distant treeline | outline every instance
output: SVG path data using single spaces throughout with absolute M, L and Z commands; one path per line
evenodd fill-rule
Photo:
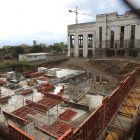
M 16 46 L 11 46 L 7 45 L 2 47 L 1 49 L 0 47 L 0 61 L 4 60 L 2 59 L 14 58 L 18 57 L 19 54 L 30 53 L 46 52 L 61 52 L 62 50 L 67 48 L 67 44 L 65 44 L 62 42 L 58 43 L 54 43 L 53 45 L 47 46 L 45 45 L 47 44 L 41 43 L 39 45 L 31 46 L 24 44 L 23 44 Z

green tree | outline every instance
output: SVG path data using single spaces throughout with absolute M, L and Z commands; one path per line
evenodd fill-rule
M 29 63 L 28 61 L 30 60 L 28 58 L 23 56 L 21 59 L 22 61 L 22 65 L 25 65 Z
M 50 46 L 46 47 L 46 51 L 49 52 L 54 49 L 52 49 L 52 46 L 51 44 Z
M 14 57 L 18 57 L 19 54 L 24 54 L 25 52 L 23 47 L 18 46 L 16 47 L 15 47 L 13 52 L 12 55 Z
M 43 47 L 41 48 L 46 48 L 46 44 L 42 43 L 39 44 L 39 46 Z
M 32 47 L 31 48 L 29 51 L 30 53 L 34 53 L 43 52 L 43 48 L 41 46 L 37 45 L 36 45 Z

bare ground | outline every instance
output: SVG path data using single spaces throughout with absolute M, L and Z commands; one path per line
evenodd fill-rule
M 93 75 L 99 76 L 101 73 L 103 79 L 109 82 L 109 87 L 112 90 L 116 88 L 122 80 L 123 80 L 128 76 L 130 72 L 135 69 L 135 67 L 139 65 L 139 61 L 124 59 L 118 59 L 120 60 L 112 59 L 102 59 L 98 60 L 96 59 L 92 60 L 79 58 L 72 58 L 74 59 L 69 59 L 69 61 L 65 61 L 60 64 L 54 66 L 57 67 L 64 68 L 68 68 L 78 70 L 84 70 L 89 72 L 90 74 L 89 78 L 93 78 L 95 76 Z

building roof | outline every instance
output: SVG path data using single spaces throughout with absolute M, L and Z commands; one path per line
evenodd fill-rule
M 27 57 L 32 55 L 26 54 L 20 54 L 19 55 L 27 56 Z
M 28 56 L 33 56 L 46 55 L 50 53 L 30 53 L 28 54 L 18 54 L 20 55 L 30 57 Z

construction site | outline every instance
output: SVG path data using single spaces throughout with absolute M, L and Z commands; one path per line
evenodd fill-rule
M 47 67 L 39 67 L 35 70 L 31 70 L 24 72 L 17 72 L 13 71 L 4 73 L 1 74 L 0 81 L 1 86 L 0 89 L 0 107 L 1 111 L 0 118 L 0 140 L 54 140 L 56 139 L 61 140 L 76 140 L 80 139 L 83 140 L 87 139 L 92 140 L 121 140 L 132 139 L 135 137 L 139 123 L 140 88 L 140 81 L 139 76 L 140 70 L 139 61 L 135 60 L 127 60 L 123 59 L 117 60 L 100 60 L 78 59 L 69 59 L 69 61 L 64 61 L 59 64 L 51 64 Z

